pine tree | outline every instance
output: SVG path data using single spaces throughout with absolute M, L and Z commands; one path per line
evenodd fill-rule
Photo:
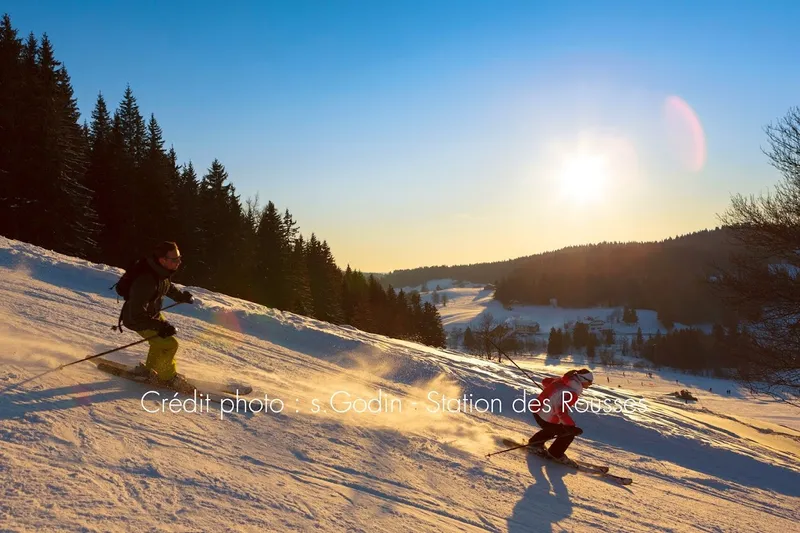
M 382 286 L 374 276 L 370 275 L 367 279 L 367 303 L 372 317 L 373 331 L 382 334 L 387 334 L 390 322 L 388 318 L 390 312 L 388 305 L 386 294 Z
M 289 250 L 289 242 L 285 241 L 287 235 L 282 219 L 273 202 L 269 201 L 258 224 L 257 239 L 257 286 L 261 288 L 259 296 L 261 303 L 267 306 L 285 310 L 290 307 Z
M 117 266 L 126 266 L 133 260 L 148 252 L 147 244 L 140 236 L 138 225 L 142 210 L 137 209 L 137 201 L 141 193 L 134 153 L 137 140 L 133 140 L 136 121 L 143 123 L 138 107 L 129 85 L 118 109 L 114 111 L 111 122 L 111 139 L 109 144 L 110 160 L 113 168 L 111 174 L 105 177 L 111 182 L 104 187 L 108 192 L 103 192 L 101 197 L 109 200 L 104 209 L 103 217 L 109 217 L 111 228 L 107 230 L 110 237 L 103 243 Z M 113 195 L 115 199 L 108 199 L 109 195 Z
M 19 172 L 21 151 L 20 140 L 20 131 L 25 123 L 23 95 L 24 85 L 22 62 L 22 42 L 18 35 L 17 30 L 12 27 L 9 15 L 5 14 L 0 22 L 0 87 L 0 234 L 13 238 L 19 237 L 21 219 L 18 214 L 23 204 L 22 178 Z
M 258 227 L 263 211 L 260 206 L 259 194 L 254 197 L 247 197 L 240 219 L 242 247 L 238 253 L 240 254 L 238 260 L 241 278 L 237 280 L 236 286 L 241 298 L 259 303 L 259 293 L 257 285 L 258 273 L 258 241 L 257 237 Z
M 573 340 L 572 336 L 568 330 L 564 330 L 561 334 L 561 344 L 562 350 L 566 351 L 574 346 Z
M 409 321 L 410 319 L 410 306 L 409 299 L 404 290 L 401 289 L 397 294 L 396 299 L 394 303 L 392 331 L 395 338 L 405 338 L 409 335 L 410 327 Z
M 130 184 L 119 179 L 117 171 L 117 153 L 115 149 L 113 123 L 103 96 L 99 93 L 92 115 L 89 137 L 90 149 L 86 174 L 87 186 L 93 191 L 92 205 L 98 217 L 99 232 L 95 260 L 122 267 L 127 266 L 129 240 L 133 237 L 130 231 L 129 221 L 124 218 L 129 209 L 127 205 L 131 194 Z
M 146 127 L 145 140 L 145 148 L 138 173 L 137 192 L 138 221 L 137 228 L 140 237 L 145 242 L 154 244 L 163 240 L 176 240 L 177 207 L 174 200 L 174 192 L 172 188 L 172 176 L 175 171 L 164 148 L 163 131 L 152 113 Z
M 636 324 L 638 321 L 638 317 L 635 309 L 630 307 L 626 305 L 623 312 L 623 322 L 627 324 Z
M 254 269 L 254 264 L 250 261 L 254 258 L 253 243 L 248 241 L 249 230 L 239 196 L 235 194 L 235 190 L 232 186 L 231 193 L 228 199 L 228 216 L 230 228 L 227 233 L 230 240 L 228 244 L 229 258 L 238 258 L 238 260 L 231 261 L 226 265 L 225 274 L 225 285 L 227 293 L 237 297 L 243 298 L 245 294 L 250 294 L 252 290 L 252 276 Z
M 589 337 L 589 328 L 588 324 L 579 321 L 575 325 L 573 332 L 572 340 L 574 345 L 576 349 L 581 349 L 587 346 Z
M 138 167 L 144 159 L 146 151 L 146 127 L 143 117 L 140 112 L 137 100 L 133 94 L 131 87 L 128 85 L 125 91 L 118 110 L 119 116 L 119 125 L 122 142 L 122 150 L 129 159 L 129 164 L 133 167 Z
M 628 337 L 624 337 L 623 342 L 621 347 L 622 355 L 626 356 L 630 355 L 631 351 L 631 343 Z
M 307 265 L 305 246 L 305 242 L 302 236 L 300 234 L 295 240 L 290 258 L 290 271 L 292 276 L 290 302 L 289 310 L 296 313 L 308 316 L 312 316 L 314 309 L 314 303 L 312 295 Z
M 92 122 L 89 131 L 89 136 L 92 150 L 95 151 L 105 148 L 106 149 L 111 142 L 112 132 L 112 124 L 111 117 L 108 111 L 106 103 L 102 93 L 98 93 L 98 97 L 92 115 Z
M 408 326 L 406 337 L 409 340 L 417 342 L 421 342 L 420 332 L 422 331 L 422 311 L 421 298 L 419 293 L 413 292 L 410 296 L 407 322 Z
M 120 226 L 122 233 L 116 235 L 120 266 L 124 266 L 134 259 L 148 253 L 156 241 L 164 240 L 165 236 L 158 234 L 154 236 L 153 209 L 148 189 L 149 179 L 142 167 L 143 161 L 147 152 L 145 123 L 129 84 L 112 119 L 112 146 L 114 166 L 112 193 L 119 198 L 119 202 L 115 207 L 116 215 L 121 221 Z
M 342 282 L 342 297 L 341 297 L 343 317 L 344 322 L 364 331 L 378 331 L 379 327 L 375 322 L 373 315 L 377 310 L 370 305 L 370 291 L 373 287 L 361 272 L 352 270 L 349 264 L 345 271 Z M 386 330 L 389 326 L 384 324 Z
M 308 245 L 306 257 L 312 296 L 314 304 L 314 318 L 334 323 L 341 323 L 341 305 L 340 301 L 341 295 L 341 273 L 336 266 L 332 255 L 326 241 L 320 242 L 312 232 Z
M 465 331 L 464 336 L 464 347 L 466 351 L 471 353 L 475 350 L 476 346 L 476 340 L 472 331 L 470 327 L 468 326 Z
M 289 244 L 294 243 L 299 233 L 299 228 L 298 230 L 297 223 L 293 217 L 290 213 L 288 209 L 286 209 L 283 216 L 282 225 L 283 230 L 284 234 L 283 236 L 284 242 Z
M 18 238 L 61 252 L 83 257 L 95 246 L 96 217 L 90 206 L 91 191 L 85 185 L 86 148 L 79 121 L 79 114 L 68 74 L 60 62 L 55 59 L 53 48 L 45 33 L 38 47 L 35 39 L 31 34 L 23 51 L 23 68 L 26 81 L 26 96 L 18 104 L 25 110 L 27 125 L 19 130 L 25 144 L 19 155 L 21 163 L 11 180 L 19 185 L 16 202 L 20 207 L 16 213 L 25 223 L 18 228 Z
M 587 348 L 587 357 L 594 358 L 596 354 L 596 349 L 599 343 L 596 335 L 593 333 L 588 336 L 586 348 Z
M 443 348 L 446 346 L 446 337 L 440 317 L 436 309 L 432 304 L 425 302 L 422 309 L 422 330 L 420 333 L 422 343 L 431 346 Z
M 228 181 L 228 174 L 221 162 L 215 158 L 202 180 L 200 187 L 200 204 L 199 237 L 201 253 L 198 258 L 199 279 L 210 289 L 221 291 L 238 285 L 235 274 L 239 268 L 235 259 L 243 247 L 240 240 L 242 216 L 238 197 L 233 186 Z
M 42 245 L 41 236 L 41 225 L 47 222 L 47 218 L 38 213 L 36 219 L 28 223 L 26 219 L 33 215 L 40 203 L 47 194 L 48 184 L 52 176 L 42 176 L 43 167 L 42 154 L 44 141 L 46 118 L 42 102 L 46 99 L 39 76 L 40 68 L 38 61 L 40 52 L 39 43 L 34 34 L 30 33 L 21 48 L 19 54 L 17 87 L 14 87 L 13 78 L 8 87 L 12 92 L 16 88 L 15 101 L 8 104 L 18 112 L 8 112 L 12 117 L 16 116 L 14 123 L 9 125 L 9 163 L 7 167 L 8 172 L 3 181 L 8 191 L 6 195 L 9 208 L 8 214 L 9 226 L 6 236 Z
M 345 323 L 352 325 L 361 329 L 361 327 L 355 324 L 353 320 L 358 304 L 358 294 L 355 286 L 355 276 L 349 264 L 348 264 L 343 275 L 342 286 L 342 310 Z
M 563 353 L 563 349 L 562 345 L 563 343 L 562 334 L 560 329 L 558 330 L 554 327 L 552 327 L 549 335 L 547 349 L 547 355 L 559 355 Z
M 385 292 L 386 296 L 385 301 L 385 309 L 382 318 L 385 324 L 383 328 L 385 336 L 396 337 L 398 328 L 397 327 L 398 322 L 397 311 L 397 302 L 398 296 L 391 284 L 389 284 Z
M 176 170 L 177 183 L 174 188 L 175 192 L 174 198 L 177 214 L 176 233 L 176 240 L 189 257 L 197 259 L 201 257 L 201 231 L 198 226 L 201 219 L 200 204 L 200 186 L 196 172 L 191 161 Z M 194 259 L 180 269 L 192 279 L 197 275 L 201 274 L 202 270 L 198 268 L 198 264 Z

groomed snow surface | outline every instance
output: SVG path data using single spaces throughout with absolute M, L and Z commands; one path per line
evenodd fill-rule
M 112 333 L 120 306 L 109 289 L 121 271 L 57 254 L 24 243 L 0 239 L 0 531 L 536 531 L 793 531 L 800 518 L 800 434 L 797 414 L 764 398 L 752 399 L 727 381 L 689 382 L 703 395 L 691 406 L 666 396 L 681 375 L 656 375 L 653 380 L 595 366 L 596 384 L 585 396 L 595 406 L 629 399 L 630 412 L 574 414 L 585 433 L 570 447 L 571 456 L 610 465 L 613 474 L 633 477 L 634 485 L 624 487 L 513 451 L 487 458 L 485 454 L 502 449 L 501 438 L 527 439 L 535 429 L 529 414 L 513 412 L 514 400 L 540 391 L 514 367 L 332 325 L 192 287 L 197 303 L 166 312 L 179 331 L 179 371 L 203 379 L 239 378 L 255 386 L 251 398 L 283 400 L 282 413 L 221 413 L 217 405 L 201 412 L 149 412 L 160 406 L 147 387 L 102 373 L 92 363 L 83 363 L 25 382 L 50 368 L 139 339 L 133 332 Z M 520 363 L 537 381 L 571 367 L 567 359 L 524 358 Z M 375 399 L 395 400 L 380 413 L 345 412 L 348 398 Z M 478 412 L 479 403 L 450 405 L 454 412 L 433 411 L 441 397 L 491 400 L 494 412 Z M 146 348 L 141 345 L 110 356 L 130 364 L 143 358 Z

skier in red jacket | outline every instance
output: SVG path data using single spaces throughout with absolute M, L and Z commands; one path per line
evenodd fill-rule
M 569 371 L 560 378 L 547 378 L 542 381 L 543 390 L 536 399 L 532 400 L 529 406 L 534 417 L 541 430 L 529 439 L 528 446 L 541 455 L 548 455 L 558 463 L 573 465 L 576 464 L 564 454 L 575 437 L 582 434 L 583 430 L 576 425 L 569 413 L 571 407 L 575 405 L 582 391 L 593 384 L 593 373 L 587 369 Z M 544 448 L 545 443 L 552 438 L 556 439 L 548 449 Z

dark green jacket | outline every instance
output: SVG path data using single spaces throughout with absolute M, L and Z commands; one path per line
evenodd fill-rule
M 126 328 L 136 331 L 147 330 L 158 330 L 164 321 L 160 316 L 164 295 L 169 297 L 176 302 L 184 300 L 182 292 L 172 285 L 170 278 L 173 273 L 162 266 L 152 257 L 147 257 L 148 268 L 134 280 L 131 286 L 128 299 L 124 304 L 122 310 L 122 322 Z

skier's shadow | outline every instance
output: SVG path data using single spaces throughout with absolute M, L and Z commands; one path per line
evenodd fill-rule
M 122 399 L 130 396 L 130 392 L 120 388 L 118 383 L 108 380 L 109 381 L 84 384 L 80 384 L 44 389 L 22 390 L 9 388 L 13 393 L 6 393 L 0 400 L 0 420 L 6 419 L 21 418 L 33 413 L 64 410 L 78 408 L 97 403 Z
M 61 387 L 22 389 L 13 385 L 4 389 L 0 389 L 0 420 L 25 418 L 36 413 L 84 408 L 90 405 L 128 399 L 137 400 L 135 409 L 144 409 L 144 404 L 141 404 L 143 395 L 153 390 L 160 394 L 148 398 L 149 408 L 158 409 L 158 403 L 165 398 L 172 398 L 172 391 L 157 389 L 152 389 L 149 385 L 131 382 L 123 379 L 112 378 L 101 382 L 81 383 Z M 260 414 L 233 404 L 225 407 L 234 410 L 225 415 L 238 415 L 248 419 Z M 219 415 L 221 406 L 213 401 L 201 408 Z M 197 403 L 198 409 L 202 402 L 199 399 Z M 191 398 L 186 396 L 180 399 Z
M 526 489 L 521 499 L 515 506 L 511 515 L 508 520 L 508 533 L 559 531 L 564 528 L 553 527 L 555 523 L 571 515 L 573 511 L 573 506 L 566 486 L 563 480 L 563 476 L 576 474 L 570 470 L 560 467 L 547 468 L 541 459 L 530 454 L 526 454 L 528 468 L 535 482 Z

